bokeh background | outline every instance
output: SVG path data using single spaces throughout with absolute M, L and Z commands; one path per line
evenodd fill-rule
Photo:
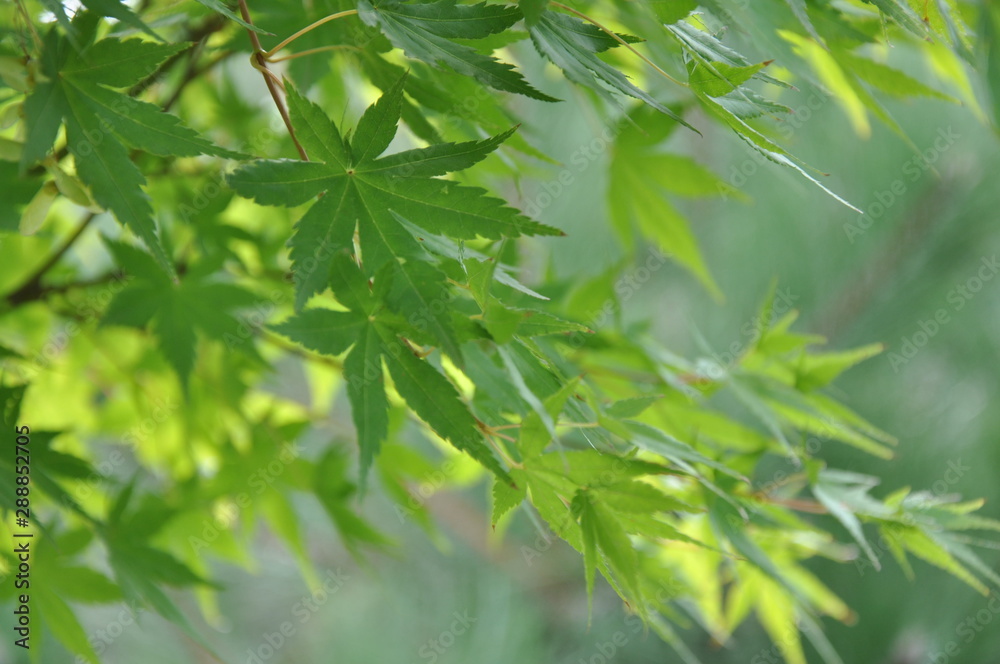
M 726 301 L 716 302 L 694 279 L 672 264 L 654 273 L 622 309 L 625 320 L 652 320 L 651 336 L 686 356 L 710 355 L 750 340 L 745 331 L 773 281 L 800 312 L 799 331 L 825 334 L 835 349 L 882 341 L 887 351 L 847 373 L 836 385 L 839 399 L 901 440 L 896 459 L 884 462 L 832 443 L 818 453 L 834 465 L 883 477 L 882 493 L 906 486 L 987 499 L 985 515 L 1000 519 L 1000 280 L 995 259 L 1000 252 L 1000 152 L 997 138 L 969 106 L 934 100 L 886 104 L 919 151 L 933 156 L 933 169 L 915 168 L 913 147 L 874 121 L 870 137 L 858 137 L 835 102 L 824 99 L 806 80 L 797 80 L 798 90 L 782 92 L 781 102 L 800 110 L 788 143 L 795 153 L 829 174 L 823 183 L 870 213 L 866 221 L 788 169 L 758 163 L 736 137 L 692 112 L 689 118 L 705 135 L 676 132 L 667 144 L 713 168 L 745 196 L 682 202 Z M 327 517 L 315 504 L 299 504 L 308 525 L 311 557 L 329 592 L 312 597 L 291 554 L 266 530 L 259 536 L 253 572 L 221 564 L 221 617 L 200 629 L 228 662 L 509 664 L 515 662 L 574 664 L 681 663 L 680 655 L 637 625 L 603 581 L 598 581 L 592 625 L 588 626 L 582 560 L 567 545 L 542 540 L 530 515 L 520 511 L 501 534 L 490 529 L 488 483 L 480 482 L 439 492 L 433 482 L 418 489 L 440 525 L 433 536 L 382 497 L 377 483 L 358 507 L 394 541 L 390 547 L 351 555 L 334 536 Z M 1000 606 L 930 566 L 916 561 L 916 579 L 908 580 L 887 554 L 882 572 L 868 566 L 817 561 L 813 569 L 856 611 L 856 624 L 823 623 L 845 662 L 852 664 L 992 664 L 1000 659 Z M 577 176 L 545 211 L 546 221 L 567 230 L 568 237 L 524 246 L 526 279 L 554 276 L 571 284 L 624 266 L 608 221 L 605 202 L 607 153 Z M 86 628 L 109 634 L 102 656 L 112 664 L 213 662 L 155 615 L 142 616 L 142 628 L 117 623 L 121 606 L 98 608 L 82 616 Z M 580 91 L 565 85 L 561 106 L 524 102 L 522 131 L 529 141 L 564 163 L 605 126 L 586 106 L 572 103 Z M 750 621 L 725 645 L 713 643 L 691 615 L 682 633 L 689 648 L 705 663 L 780 662 L 761 630 Z M 241 61 L 228 64 L 244 104 L 258 103 L 261 81 Z M 537 171 L 504 193 L 524 201 L 562 166 L 538 164 Z M 925 79 L 925 66 L 901 48 L 894 62 Z M 346 403 L 337 399 L 330 416 L 346 422 Z M 276 389 L 301 389 L 292 370 Z M 561 77 L 549 69 L 530 71 L 528 77 Z M 180 604 L 196 616 L 197 604 L 189 597 Z M 993 565 L 999 557 L 988 550 L 984 558 Z

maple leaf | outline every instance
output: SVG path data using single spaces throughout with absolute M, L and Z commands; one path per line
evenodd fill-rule
M 383 360 L 396 389 L 410 408 L 440 436 L 484 465 L 509 484 L 511 479 L 483 441 L 477 421 L 460 398 L 454 386 L 428 362 L 417 357 L 404 339 L 397 336 L 398 318 L 386 307 L 384 287 L 370 291 L 368 280 L 347 251 L 341 251 L 331 258 L 330 284 L 339 301 L 347 307 L 349 311 L 337 311 L 321 308 L 303 310 L 273 329 L 308 348 L 326 355 L 336 356 L 351 348 L 344 362 L 345 380 L 359 442 L 361 477 L 362 482 L 388 432 L 388 401 L 384 385 Z M 379 273 L 379 283 L 391 282 L 383 273 Z
M 47 79 L 37 84 L 25 101 L 27 133 L 20 164 L 22 172 L 46 155 L 52 147 L 61 124 L 65 123 L 68 148 L 74 158 L 79 178 L 90 187 L 94 200 L 142 239 L 164 268 L 172 274 L 173 268 L 158 238 L 149 199 L 142 189 L 146 179 L 129 157 L 129 147 L 164 156 L 194 156 L 204 154 L 237 159 L 239 154 L 216 146 L 180 123 L 179 119 L 150 104 L 111 89 L 131 86 L 149 76 L 162 61 L 186 48 L 188 44 L 158 44 L 137 40 L 103 39 L 77 50 L 53 29 L 47 35 L 41 60 L 41 71 Z M 86 11 L 74 20 L 80 40 L 88 25 Z
M 320 108 L 287 85 L 290 114 L 302 145 L 316 161 L 260 160 L 242 166 L 228 177 L 229 184 L 240 194 L 267 205 L 295 206 L 322 195 L 298 222 L 290 242 L 296 288 L 296 309 L 300 310 L 311 295 L 326 289 L 331 262 L 336 251 L 352 248 L 356 228 L 359 236 L 361 264 L 369 276 L 391 260 L 397 267 L 392 297 L 399 305 L 402 314 L 433 337 L 450 356 L 461 364 L 461 353 L 449 310 L 441 304 L 447 299 L 445 274 L 419 258 L 423 250 L 403 223 L 407 219 L 437 233 L 460 239 L 515 237 L 523 235 L 561 235 L 561 231 L 530 220 L 479 188 L 466 186 L 435 177 L 472 166 L 497 148 L 514 130 L 480 141 L 438 144 L 378 158 L 395 136 L 403 97 L 405 76 L 363 114 L 350 142 L 346 142 L 337 128 Z
M 618 41 L 595 26 L 587 24 L 578 18 L 557 13 L 550 10 L 540 11 L 529 27 L 530 36 L 538 52 L 564 71 L 567 78 L 576 83 L 587 86 L 607 97 L 609 90 L 638 99 L 685 126 L 694 129 L 676 113 L 659 102 L 649 94 L 631 83 L 623 73 L 597 57 L 598 53 L 619 45 Z M 618 35 L 623 42 L 637 41 L 632 36 Z
M 176 282 L 146 253 L 127 244 L 105 240 L 117 263 L 136 279 L 111 300 L 101 324 L 143 328 L 151 323 L 160 351 L 178 374 L 184 387 L 195 364 L 197 332 L 216 340 L 242 339 L 239 330 L 240 323 L 230 312 L 257 304 L 260 298 L 235 284 L 208 281 L 197 277 L 188 277 Z M 256 352 L 252 343 L 241 343 L 233 347 L 256 357 Z
M 521 94 L 544 101 L 554 102 L 558 100 L 536 90 L 511 65 L 499 62 L 490 56 L 482 54 L 469 46 L 451 41 L 456 38 L 476 39 L 502 32 L 522 18 L 520 10 L 515 6 L 478 4 L 474 5 L 457 5 L 455 0 L 442 0 L 426 3 L 405 3 L 392 0 L 375 1 L 359 0 L 358 11 L 362 20 L 369 25 L 378 26 L 395 46 L 404 50 L 407 55 L 433 65 L 445 64 L 459 74 L 472 77 L 484 84 L 499 90 Z

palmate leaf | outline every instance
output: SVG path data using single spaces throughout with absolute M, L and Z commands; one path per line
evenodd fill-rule
M 407 3 L 390 0 L 376 1 L 358 0 L 358 14 L 366 24 L 379 27 L 395 46 L 404 50 L 407 55 L 436 66 L 443 63 L 460 74 L 474 78 L 483 84 L 496 89 L 520 94 L 544 101 L 559 101 L 533 88 L 511 65 L 503 63 L 468 46 L 454 42 L 454 38 L 473 39 L 481 38 L 504 31 L 521 18 L 521 13 L 515 6 L 478 4 L 474 5 L 457 5 L 455 0 L 440 0 L 428 3 Z
M 171 516 L 169 509 L 163 506 L 164 514 L 151 527 L 139 528 L 137 522 L 145 517 L 141 507 L 137 510 L 129 509 L 135 490 L 134 479 L 116 497 L 108 513 L 105 543 L 109 553 L 108 561 L 124 597 L 133 604 L 140 603 L 147 604 L 163 617 L 181 627 L 186 634 L 211 653 L 213 648 L 193 628 L 187 618 L 162 589 L 162 585 L 181 587 L 205 585 L 218 589 L 217 585 L 201 578 L 169 553 L 149 546 L 146 540 L 139 538 L 152 536 Z
M 134 40 L 105 39 L 77 51 L 53 29 L 46 38 L 41 68 L 49 80 L 36 86 L 26 100 L 27 137 L 21 159 L 22 172 L 43 157 L 52 147 L 61 121 L 65 121 L 68 147 L 76 162 L 79 177 L 91 190 L 94 201 L 111 212 L 146 244 L 163 267 L 173 274 L 173 269 L 157 235 L 151 205 L 142 188 L 145 178 L 129 157 L 129 147 L 161 155 L 191 156 L 206 154 L 224 157 L 239 157 L 236 153 L 217 147 L 180 123 L 178 119 L 154 106 L 105 87 L 123 87 L 135 84 L 152 73 L 161 62 L 183 49 L 187 45 L 166 45 Z
M 102 16 L 112 17 L 124 25 L 143 32 L 158 40 L 163 40 L 150 27 L 135 14 L 130 7 L 119 0 L 83 0 L 83 4 L 90 10 Z
M 344 365 L 346 382 L 359 444 L 362 483 L 388 431 L 388 401 L 385 390 L 383 362 L 387 368 L 397 391 L 411 409 L 437 434 L 484 465 L 503 481 L 511 483 L 511 479 L 483 441 L 477 422 L 446 377 L 425 360 L 416 357 L 406 342 L 392 329 L 397 317 L 367 291 L 367 280 L 354 261 L 346 252 L 341 251 L 332 258 L 331 285 L 339 301 L 352 309 L 346 312 L 323 309 L 306 309 L 274 327 L 276 331 L 312 350 L 329 355 L 338 355 L 350 348 Z M 389 278 L 387 273 L 380 273 L 379 278 Z
M 862 0 L 867 3 L 876 6 L 880 12 L 890 17 L 898 24 L 916 35 L 923 37 L 928 34 L 928 28 L 909 4 L 904 0 Z
M 623 73 L 597 57 L 598 53 L 617 43 L 602 31 L 576 18 L 546 9 L 534 25 L 529 26 L 529 33 L 537 50 L 561 69 L 571 81 L 592 88 L 605 95 L 611 90 L 640 100 L 689 128 L 694 129 L 678 115 L 647 93 L 630 82 Z
M 318 107 L 288 86 L 290 113 L 296 127 L 303 127 L 303 144 L 310 155 L 327 161 L 262 160 L 243 166 L 227 178 L 236 192 L 267 205 L 298 205 L 319 194 L 323 195 L 299 221 L 290 242 L 296 288 L 296 308 L 301 309 L 309 297 L 325 288 L 333 257 L 339 250 L 350 249 L 357 228 L 363 269 L 370 276 L 390 261 L 394 264 L 395 277 L 389 299 L 410 322 L 432 336 L 451 357 L 461 364 L 461 352 L 446 305 L 445 273 L 419 259 L 423 251 L 404 222 L 411 221 L 433 232 L 460 239 L 515 237 L 522 235 L 560 235 L 558 230 L 534 222 L 479 189 L 432 177 L 473 165 L 497 148 L 510 132 L 483 141 L 441 144 L 378 158 L 395 135 L 403 97 L 404 77 L 364 113 L 349 145 L 337 128 Z
M 704 261 L 696 238 L 686 218 L 666 198 L 663 192 L 669 188 L 675 191 L 683 189 L 692 195 L 700 191 L 713 194 L 718 192 L 721 181 L 705 169 L 690 161 L 679 161 L 670 155 L 651 152 L 626 141 L 615 147 L 609 181 L 608 198 L 608 210 L 612 223 L 627 247 L 632 245 L 633 228 L 637 227 L 644 236 L 654 240 L 661 249 L 684 267 L 717 299 L 722 300 L 722 293 Z
M 239 332 L 239 322 L 230 312 L 255 305 L 259 300 L 257 296 L 233 284 L 206 281 L 195 277 L 188 277 L 177 283 L 144 252 L 126 244 L 108 241 L 108 246 L 120 267 L 137 278 L 111 300 L 100 324 L 143 328 L 151 324 L 160 351 L 178 374 L 185 389 L 195 362 L 197 331 L 209 338 L 226 342 L 236 349 L 255 357 L 256 352 L 252 343 L 245 343 Z

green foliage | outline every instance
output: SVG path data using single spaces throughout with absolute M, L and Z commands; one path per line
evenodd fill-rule
M 734 2 L 589 3 L 581 9 L 553 2 L 275 2 L 268 16 L 301 19 L 306 33 L 263 50 L 258 41 L 286 26 L 254 23 L 216 0 L 170 4 L 87 0 L 75 14 L 57 2 L 19 1 L 1 10 L 0 251 L 6 262 L 0 406 L 6 433 L 30 419 L 36 572 L 53 580 L 35 596 L 41 619 L 64 650 L 98 662 L 75 605 L 124 601 L 154 609 L 211 654 L 212 641 L 166 588 L 196 589 L 206 618 L 213 616 L 217 560 L 250 565 L 256 524 L 267 524 L 287 546 L 310 584 L 316 580 L 294 495 L 317 502 L 353 556 L 394 544 L 359 506 L 378 491 L 434 535 L 435 519 L 412 496 L 413 486 L 440 463 L 466 464 L 464 482 L 490 487 L 494 528 L 527 514 L 578 551 L 589 597 L 600 573 L 627 606 L 689 662 L 694 658 L 674 629 L 679 601 L 722 643 L 753 614 L 790 663 L 806 662 L 800 631 L 828 663 L 839 661 L 817 625 L 821 615 L 848 622 L 851 610 L 806 568 L 812 558 L 861 556 L 878 569 L 886 560 L 873 534 L 909 574 L 911 557 L 939 567 L 984 595 L 1000 578 L 975 554 L 969 531 L 1000 531 L 1000 522 L 973 514 L 982 504 L 906 489 L 878 497 L 878 478 L 829 467 L 811 442 L 838 442 L 882 459 L 892 458 L 897 441 L 829 395 L 841 373 L 883 350 L 880 344 L 822 352 L 823 337 L 792 331 L 796 312 L 776 313 L 772 291 L 758 314 L 751 339 L 726 363 L 709 350 L 689 360 L 667 351 L 644 325 L 606 324 L 640 286 L 617 278 L 674 261 L 719 302 L 724 293 L 699 245 L 687 199 L 747 199 L 685 146 L 719 125 L 767 162 L 791 168 L 853 209 L 780 139 L 794 84 L 822 83 L 861 138 L 872 132 L 869 113 L 912 145 L 883 103 L 885 97 L 978 104 L 971 91 L 983 88 L 996 119 L 998 14 L 988 7 L 883 0 L 845 5 L 788 0 L 759 9 Z M 566 114 L 601 118 L 601 151 L 582 161 L 606 172 L 603 210 L 624 259 L 616 272 L 561 281 L 545 261 L 584 224 L 549 218 L 549 204 L 529 204 L 521 185 L 542 187 L 552 202 L 567 185 L 539 170 L 559 163 L 542 148 L 531 114 L 561 103 Z M 289 134 L 276 137 L 235 72 L 214 67 L 246 48 L 262 76 Z M 878 49 L 888 41 L 922 53 L 953 80 L 923 78 L 883 62 Z M 104 239 L 70 262 L 70 246 L 107 212 L 122 224 L 101 224 Z M 12 512 L 17 463 L 0 456 L 0 508 Z M 323 424 L 337 396 L 345 394 L 353 426 L 332 435 Z M 74 327 L 66 347 L 49 354 L 41 332 L 66 322 Z M 292 366 L 306 378 L 308 398 L 274 386 Z M 241 515 L 206 538 L 204 524 L 238 500 Z M 687 594 L 661 598 L 663 579 L 680 578 Z M 102 458 L 107 438 L 129 464 Z M 268 66 L 284 59 L 292 60 L 283 81 Z M 8 572 L 18 563 L 5 546 L 0 562 Z M 975 17 L 984 28 L 976 39 L 964 24 Z M 726 35 L 746 27 L 750 44 Z M 208 130 L 222 147 L 187 126 Z M 79 224 L 63 245 L 68 220 Z

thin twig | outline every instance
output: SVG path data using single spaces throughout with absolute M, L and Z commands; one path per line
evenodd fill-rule
M 300 30 L 271 49 L 263 53 L 264 59 L 271 60 L 272 56 L 297 39 L 318 27 L 328 22 L 345 17 L 358 14 L 357 9 L 352 9 L 333 14 L 320 19 L 306 27 Z M 250 23 L 248 18 L 246 22 Z
M 267 57 L 268 62 L 275 63 L 291 60 L 322 52 L 345 50 L 352 50 L 361 51 L 361 48 L 351 45 L 330 45 L 328 46 L 318 47 L 297 52 L 293 54 L 277 58 Z
M 162 109 L 167 112 L 179 99 L 182 93 L 188 85 L 219 64 L 226 59 L 233 55 L 235 51 L 223 51 L 207 62 L 199 67 L 195 58 L 193 57 L 180 83 L 168 99 L 163 103 Z
M 252 57 L 256 62 L 255 68 L 261 71 L 270 94 L 280 114 L 294 144 L 302 160 L 309 161 L 308 155 L 297 138 L 289 116 L 279 91 L 280 87 L 274 80 L 275 76 L 267 67 L 263 49 L 258 36 L 254 31 L 248 29 L 247 32 L 254 50 Z M 246 0 L 239 0 L 239 7 L 243 20 L 248 24 L 253 25 Z
M 58 263 L 62 257 L 82 235 L 96 217 L 96 213 L 89 213 L 75 230 L 66 240 L 61 247 L 54 252 L 20 287 L 8 295 L 5 299 L 10 306 L 16 306 L 25 302 L 37 299 L 42 291 L 41 282 L 45 274 Z

